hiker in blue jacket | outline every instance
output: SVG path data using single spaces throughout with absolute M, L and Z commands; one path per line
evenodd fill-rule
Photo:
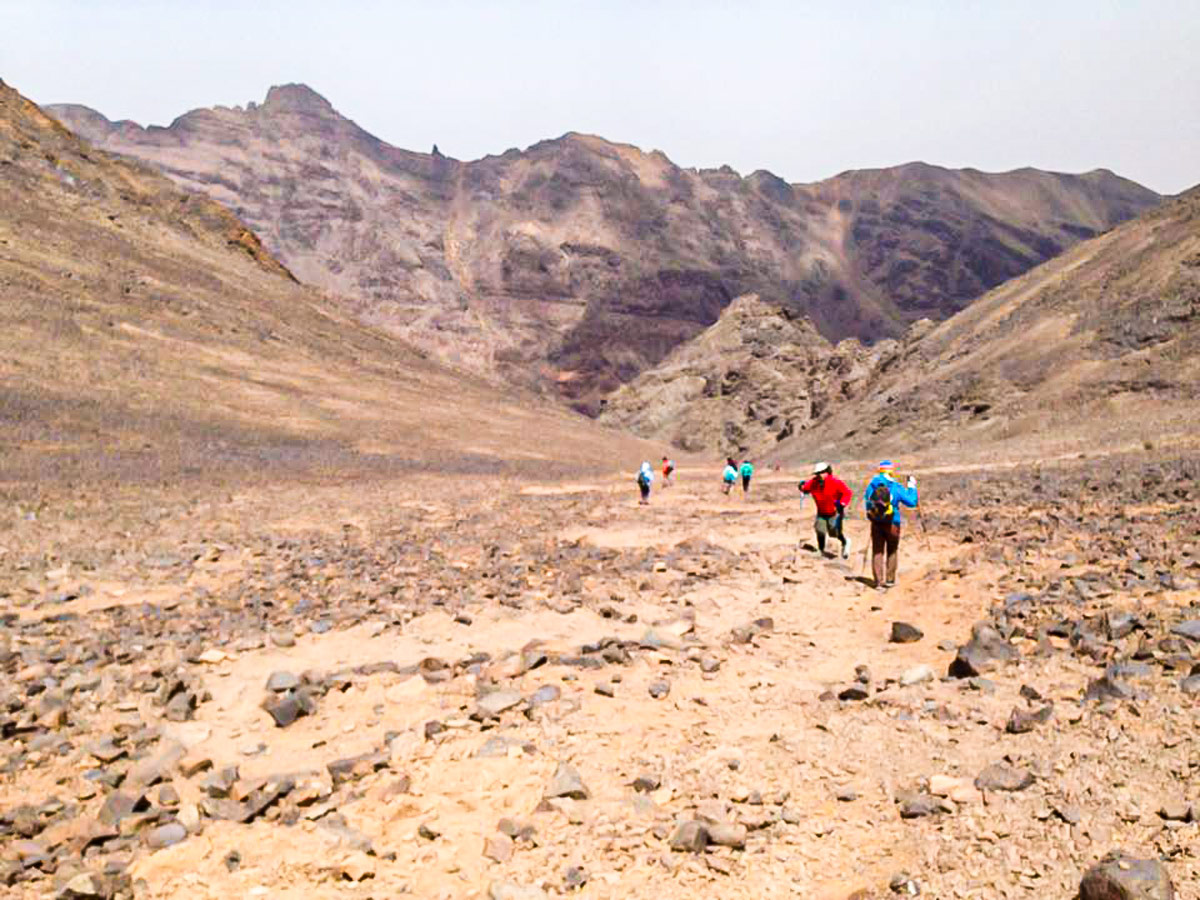
M 916 508 L 919 503 L 916 478 L 910 475 L 905 485 L 901 485 L 893 476 L 894 465 L 891 460 L 884 460 L 879 463 L 878 472 L 868 484 L 864 493 L 864 508 L 871 525 L 872 566 L 876 589 L 881 591 L 894 585 L 898 566 L 898 550 L 902 525 L 901 506 Z

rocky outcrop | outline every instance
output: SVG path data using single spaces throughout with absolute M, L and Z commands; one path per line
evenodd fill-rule
M 1026 170 L 996 175 L 917 164 L 844 174 L 813 185 L 792 185 L 765 171 L 742 177 L 731 169 L 683 169 L 661 154 L 576 133 L 471 162 L 393 148 L 338 114 L 326 100 L 301 84 L 272 88 L 262 104 L 191 111 L 165 128 L 113 122 L 82 106 L 51 107 L 63 122 L 106 149 L 146 160 L 186 187 L 204 192 L 233 208 L 300 279 L 345 296 L 359 318 L 398 333 L 437 357 L 494 377 L 547 388 L 589 414 L 599 411 L 601 398 L 713 324 L 732 299 L 748 292 L 811 319 L 818 331 L 833 342 L 851 337 L 870 343 L 899 335 L 917 318 L 946 318 L 987 289 L 1157 203 L 1155 193 L 1105 172 L 1077 176 Z
M 833 346 L 807 319 L 763 301 L 755 294 L 737 298 L 714 325 L 670 354 L 665 360 L 616 391 L 606 400 L 600 421 L 629 429 L 640 436 L 667 442 L 689 451 L 720 451 L 738 454 L 764 448 L 808 428 L 836 406 L 855 396 L 879 364 L 895 355 L 899 344 L 889 339 L 867 349 L 851 338 Z

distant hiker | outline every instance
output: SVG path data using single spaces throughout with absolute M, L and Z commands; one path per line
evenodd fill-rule
M 738 474 L 735 462 L 732 458 L 728 458 L 722 476 L 724 494 L 728 495 L 733 487 L 737 480 Z
M 747 459 L 742 462 L 739 470 L 744 494 L 748 494 L 750 484 L 754 471 L 754 467 L 751 460 Z
M 819 553 L 825 554 L 826 538 L 832 537 L 841 541 L 841 558 L 848 558 L 850 550 L 850 541 L 844 534 L 844 522 L 845 510 L 852 500 L 852 492 L 844 482 L 834 476 L 830 463 L 820 462 L 813 467 L 813 477 L 799 485 L 799 490 L 813 498 L 818 509 L 814 525 Z
M 864 507 L 871 526 L 872 569 L 876 589 L 881 591 L 895 584 L 898 562 L 898 550 L 901 532 L 901 506 L 915 508 L 918 504 L 918 491 L 915 477 L 910 476 L 904 486 L 895 480 L 892 473 L 894 467 L 891 460 L 883 460 L 879 465 L 878 474 L 868 483 L 864 496 Z
M 674 462 L 665 455 L 662 459 L 663 487 L 669 487 L 672 483 L 671 479 L 675 468 Z
M 647 505 L 649 502 L 651 487 L 653 480 L 653 472 L 648 461 L 644 461 L 641 466 L 637 474 L 636 480 L 640 491 L 640 505 Z

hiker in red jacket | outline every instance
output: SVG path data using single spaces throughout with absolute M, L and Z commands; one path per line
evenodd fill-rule
M 844 535 L 843 526 L 845 510 L 852 498 L 852 492 L 845 483 L 833 476 L 831 464 L 820 462 L 814 466 L 813 477 L 799 485 L 799 490 L 813 497 L 817 508 L 815 527 L 818 548 L 821 553 L 825 554 L 826 537 L 836 537 L 841 543 L 841 558 L 848 558 L 850 550 L 850 540 Z

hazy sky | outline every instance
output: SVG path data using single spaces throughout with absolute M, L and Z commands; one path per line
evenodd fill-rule
M 435 141 L 445 154 L 467 160 L 576 130 L 663 151 L 681 166 L 729 165 L 745 174 L 763 167 L 791 181 L 815 181 L 849 168 L 884 166 L 918 159 L 937 164 L 1003 170 L 1029 165 L 1065 172 L 1107 167 L 1166 193 L 1200 183 L 1200 0 L 921 2 L 517 2 L 415 2 L 227 0 L 0 0 L 0 77 L 39 103 L 82 102 L 113 118 L 163 125 L 190 108 L 261 100 L 270 84 L 306 82 L 367 130 L 402 148 L 427 151 Z

